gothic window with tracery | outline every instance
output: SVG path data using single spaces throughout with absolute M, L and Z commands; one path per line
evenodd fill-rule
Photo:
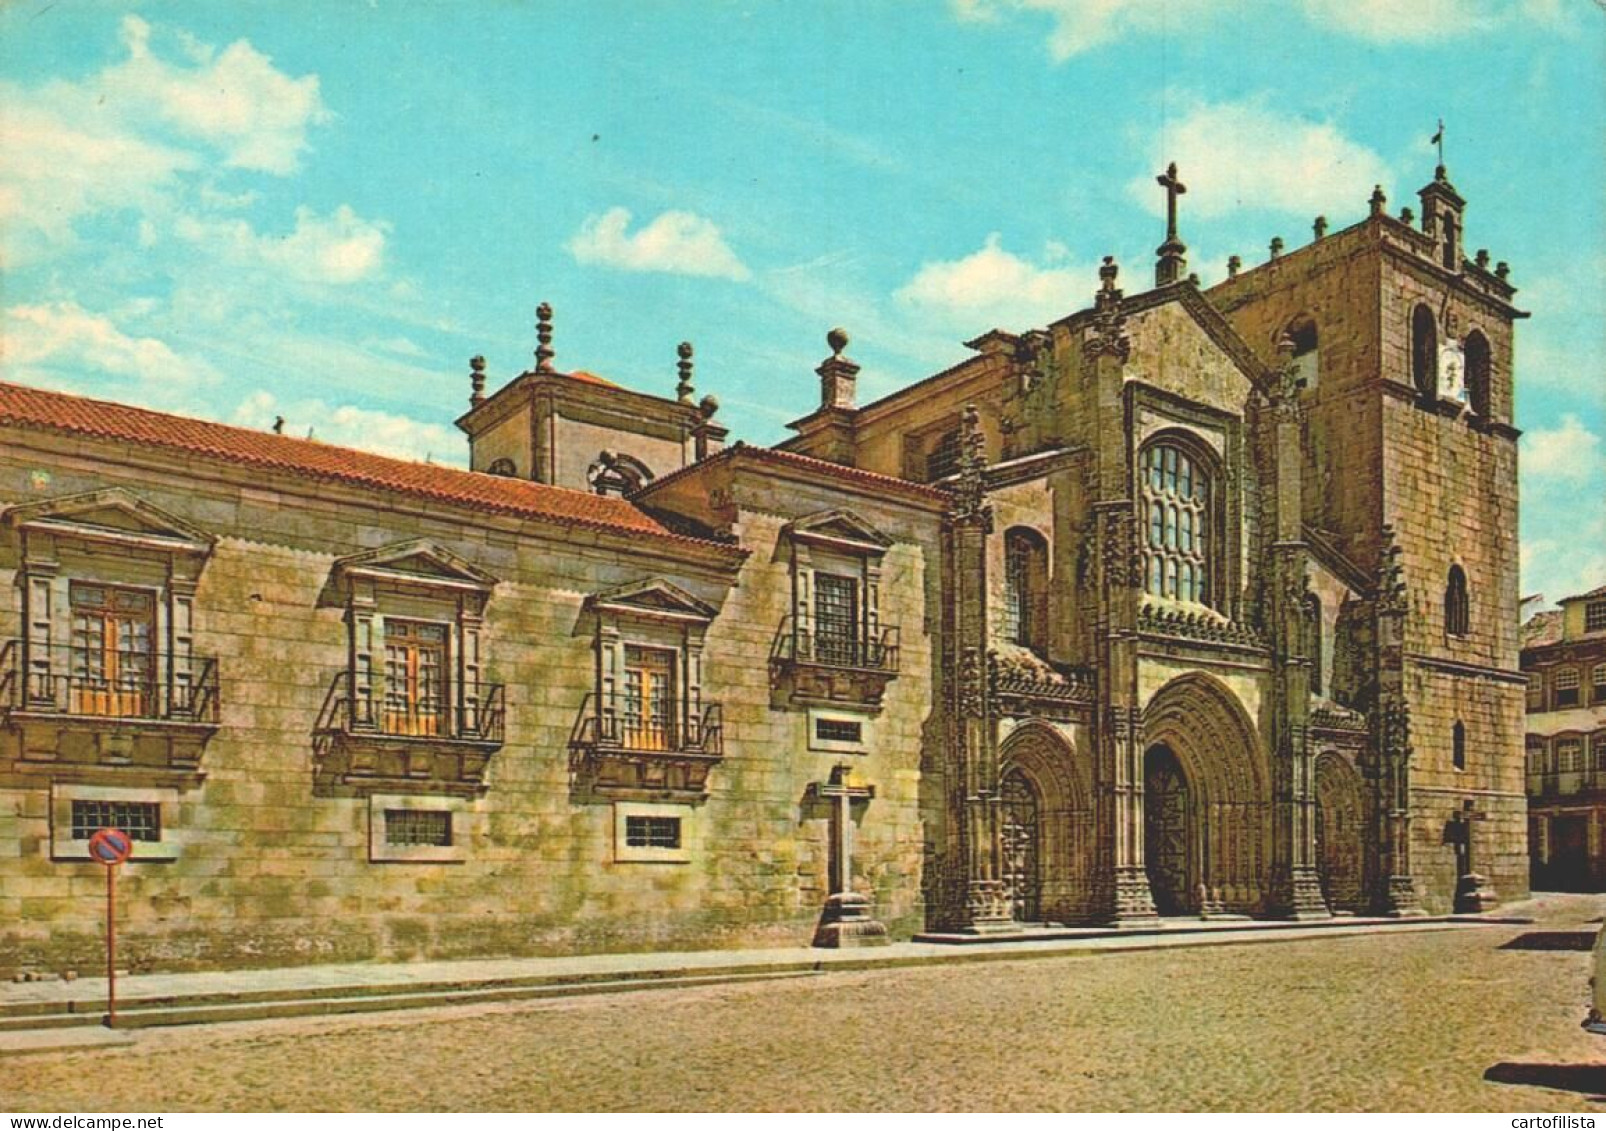
M 1210 550 L 1211 478 L 1204 464 L 1177 444 L 1161 441 L 1145 447 L 1142 458 L 1142 491 L 1146 516 L 1145 559 L 1146 592 L 1154 596 L 1207 605 L 1213 601 L 1210 582 Z
M 1413 383 L 1418 393 L 1426 400 L 1436 399 L 1438 379 L 1438 349 L 1436 321 L 1432 312 L 1426 305 L 1417 305 L 1413 311 L 1411 328 L 1412 338 L 1411 362 Z
M 1041 651 L 1045 642 L 1046 619 L 1047 548 L 1042 536 L 1027 528 L 1013 528 L 1005 534 L 1005 587 L 1004 636 L 1008 642 Z
M 1483 418 L 1490 418 L 1492 405 L 1491 390 L 1491 352 L 1487 338 L 1479 331 L 1474 330 L 1465 338 L 1464 349 L 1465 360 L 1464 367 L 1466 388 L 1472 412 Z
M 1444 600 L 1445 631 L 1452 635 L 1466 635 L 1470 630 L 1470 601 L 1467 581 L 1465 571 L 1458 565 L 1452 565 L 1449 572 Z

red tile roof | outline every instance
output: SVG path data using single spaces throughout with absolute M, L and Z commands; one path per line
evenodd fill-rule
M 89 436 L 215 458 L 225 462 L 404 493 L 480 510 L 684 542 L 694 540 L 672 532 L 626 500 L 517 479 L 386 457 L 312 441 L 166 414 L 129 406 L 0 382 L 0 425 Z
M 701 469 L 718 462 L 746 459 L 779 467 L 789 467 L 810 473 L 819 478 L 857 484 L 874 491 L 920 500 L 929 507 L 934 504 L 945 504 L 951 497 L 949 492 L 939 487 L 899 478 L 827 461 L 778 448 L 755 447 L 739 441 L 713 456 L 670 473 L 646 485 L 633 497 L 644 501 L 665 484 L 696 473 Z
M 1520 647 L 1524 649 L 1540 647 L 1559 642 L 1562 638 L 1563 630 L 1563 618 L 1560 610 L 1548 610 L 1537 613 L 1520 626 Z

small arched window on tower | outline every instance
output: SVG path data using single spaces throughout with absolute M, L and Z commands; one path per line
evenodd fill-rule
M 1144 542 L 1145 589 L 1150 595 L 1209 606 L 1214 600 L 1211 570 L 1214 541 L 1212 525 L 1213 499 L 1211 475 L 1204 460 L 1189 446 L 1166 440 L 1156 440 L 1143 449 L 1140 467 L 1146 534 Z
M 1449 635 L 1464 636 L 1470 631 L 1470 610 L 1468 586 L 1465 572 L 1459 564 L 1450 566 L 1444 597 L 1444 608 L 1445 630 Z
M 493 461 L 486 469 L 488 474 L 504 477 L 517 477 L 516 465 L 513 460 L 504 456 Z
M 1480 331 L 1474 330 L 1465 338 L 1465 379 L 1472 413 L 1487 420 L 1491 414 L 1491 353 L 1488 340 Z
M 1412 349 L 1411 358 L 1413 383 L 1419 395 L 1426 401 L 1433 401 L 1437 394 L 1438 345 L 1436 320 L 1431 310 L 1425 305 L 1418 304 L 1412 313 Z
M 1454 725 L 1452 733 L 1452 761 L 1455 769 L 1463 771 L 1466 767 L 1466 733 L 1464 724 L 1458 720 Z
M 1296 378 L 1306 390 L 1314 390 L 1317 386 L 1319 374 L 1319 341 L 1316 323 L 1309 315 L 1303 315 L 1294 320 L 1287 328 L 1286 333 L 1293 344 L 1293 356 Z
M 1047 545 L 1042 536 L 1029 528 L 1015 527 L 1005 533 L 1005 589 L 1004 634 L 1008 642 L 1041 652 L 1046 646 L 1047 612 Z

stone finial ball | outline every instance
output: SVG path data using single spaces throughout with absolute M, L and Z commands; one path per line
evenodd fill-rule
M 699 409 L 704 417 L 711 417 L 715 415 L 720 407 L 720 403 L 716 397 L 710 394 L 703 397 L 699 405 Z
M 834 355 L 840 355 L 850 342 L 849 334 L 839 326 L 830 330 L 827 335 L 827 342 Z
M 542 320 L 550 320 L 553 314 L 553 309 L 550 303 L 544 301 L 538 305 L 536 311 L 537 317 Z
M 694 352 L 694 348 L 691 342 L 687 341 L 682 341 L 677 348 L 677 354 L 680 359 L 687 360 L 693 357 Z

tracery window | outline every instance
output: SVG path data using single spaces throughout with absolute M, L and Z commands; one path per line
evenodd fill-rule
M 1465 381 L 1472 412 L 1481 417 L 1488 418 L 1491 414 L 1491 354 L 1488 339 L 1480 332 L 1475 330 L 1468 334 L 1464 344 L 1465 364 Z
M 1458 565 L 1452 565 L 1449 571 L 1444 600 L 1445 631 L 1452 635 L 1466 635 L 1470 629 L 1470 610 L 1468 586 L 1464 570 Z
M 1042 649 L 1045 643 L 1046 617 L 1047 550 L 1043 538 L 1034 531 L 1026 528 L 1013 528 L 1005 534 L 1005 585 L 1004 636 L 1008 642 L 1032 649 Z
M 1162 441 L 1150 444 L 1143 452 L 1141 466 L 1143 499 L 1146 517 L 1145 558 L 1146 592 L 1155 596 L 1208 605 L 1213 599 L 1210 580 L 1211 531 L 1211 478 L 1205 466 L 1177 444 Z
M 1412 339 L 1411 363 L 1413 383 L 1418 393 L 1426 400 L 1436 399 L 1438 378 L 1438 349 L 1436 321 L 1432 312 L 1426 305 L 1418 305 L 1413 310 L 1411 327 Z

